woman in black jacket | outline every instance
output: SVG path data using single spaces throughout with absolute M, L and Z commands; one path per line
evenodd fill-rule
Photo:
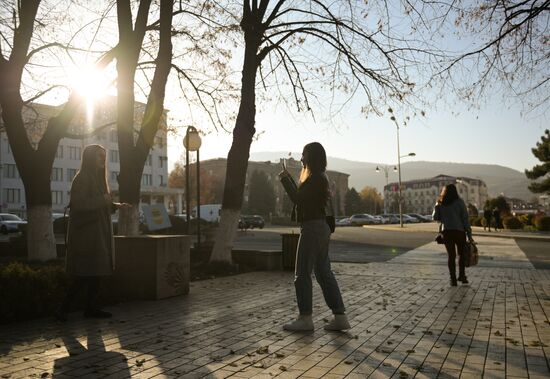
M 325 172 L 327 163 L 325 151 L 321 144 L 314 142 L 304 146 L 302 160 L 303 168 L 300 175 L 299 187 L 285 169 L 278 175 L 287 193 L 295 205 L 292 216 L 301 224 L 301 230 L 296 259 L 295 278 L 295 287 L 299 313 L 298 318 L 292 322 L 283 326 L 284 330 L 292 330 L 305 331 L 314 329 L 312 318 L 312 282 L 311 275 L 314 270 L 316 279 L 322 289 L 325 301 L 334 314 L 334 319 L 324 326 L 326 330 L 344 330 L 350 328 L 338 284 L 332 271 L 328 253 L 331 230 L 327 221 L 326 207 L 330 199 L 330 192 L 328 179 Z

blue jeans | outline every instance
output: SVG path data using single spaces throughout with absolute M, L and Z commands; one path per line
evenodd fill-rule
M 295 287 L 298 306 L 301 315 L 312 315 L 312 282 L 311 275 L 314 270 L 316 279 L 321 287 L 325 301 L 334 314 L 343 314 L 345 309 L 337 281 L 332 271 L 328 251 L 329 253 L 330 230 L 328 225 L 324 219 L 306 221 L 301 224 L 301 232 L 298 244 L 295 269 Z

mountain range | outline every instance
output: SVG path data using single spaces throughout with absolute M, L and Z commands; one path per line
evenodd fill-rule
M 482 180 L 486 183 L 490 198 L 503 194 L 508 197 L 519 198 L 528 202 L 537 196 L 528 190 L 529 181 L 521 171 L 498 165 L 445 162 L 419 161 L 401 163 L 402 181 L 430 178 L 442 174 L 460 177 L 468 177 Z M 376 167 L 386 165 L 377 163 L 354 161 L 333 157 L 327 157 L 328 163 L 328 169 L 349 174 L 349 188 L 353 187 L 359 191 L 366 186 L 375 187 L 381 192 L 386 183 L 384 171 L 376 172 Z M 278 162 L 281 157 L 289 158 L 288 152 L 259 152 L 250 154 L 250 161 L 267 161 Z M 398 173 L 393 171 L 393 165 L 388 168 L 388 179 L 390 183 L 398 181 Z M 295 159 L 300 159 L 301 153 L 292 153 L 290 156 Z

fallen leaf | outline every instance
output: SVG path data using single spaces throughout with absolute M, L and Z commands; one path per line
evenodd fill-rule
M 287 367 L 282 365 L 278 367 L 280 368 L 279 369 L 282 371 L 287 371 Z

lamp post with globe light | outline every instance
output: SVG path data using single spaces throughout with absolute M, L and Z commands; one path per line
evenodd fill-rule
M 186 170 L 185 168 L 186 176 L 186 216 L 187 220 L 186 231 L 189 235 L 190 215 L 190 199 L 189 180 L 190 176 L 189 169 L 189 151 L 196 151 L 197 180 L 196 178 L 197 186 L 197 212 L 196 216 L 197 220 L 197 249 L 200 250 L 200 167 L 199 150 L 202 142 L 198 130 L 192 126 L 187 126 L 186 134 L 183 140 L 183 144 L 186 150 Z

